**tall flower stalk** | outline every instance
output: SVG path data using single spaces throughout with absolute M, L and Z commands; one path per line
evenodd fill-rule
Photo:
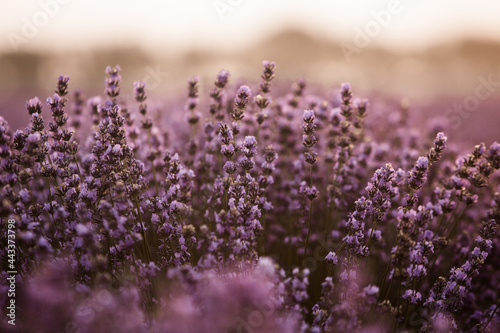
M 307 229 L 307 234 L 305 239 L 304 252 L 304 256 L 307 256 L 307 251 L 311 229 L 312 217 L 313 201 L 318 195 L 318 191 L 313 184 L 313 166 L 317 160 L 317 153 L 312 148 L 317 144 L 317 139 L 314 134 L 316 125 L 314 124 L 315 116 L 313 110 L 305 110 L 303 114 L 303 124 L 302 126 L 303 130 L 302 143 L 307 150 L 304 154 L 304 159 L 309 165 L 310 174 L 308 183 L 302 183 L 301 190 L 304 195 L 309 201 L 309 213 Z

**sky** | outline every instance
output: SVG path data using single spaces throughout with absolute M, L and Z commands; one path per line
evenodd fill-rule
M 475 37 L 500 40 L 500 1 L 494 0 L 464 1 L 460 0 L 360 0 L 356 1 L 320 0 L 181 0 L 172 1 L 152 0 L 135 1 L 122 0 L 0 0 L 0 52 L 46 50 L 56 52 L 71 50 L 85 50 L 90 48 L 132 43 L 151 50 L 159 48 L 173 52 L 194 48 L 205 47 L 224 50 L 242 47 L 286 28 L 293 27 L 352 44 L 361 43 L 360 34 L 368 34 L 369 39 L 382 46 L 395 49 L 422 49 L 437 43 L 465 37 Z

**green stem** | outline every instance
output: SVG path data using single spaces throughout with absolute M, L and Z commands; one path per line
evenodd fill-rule
M 369 246 L 375 229 L 378 221 L 376 220 L 374 220 L 372 225 L 371 230 L 368 241 L 367 240 L 367 245 L 366 245 L 369 250 Z
M 411 307 L 412 309 L 412 304 L 408 301 L 406 314 L 405 317 L 404 321 L 403 328 L 407 326 L 409 318 Z M 415 292 L 416 284 L 416 280 L 414 280 L 413 285 L 413 289 Z
M 410 189 L 409 196 L 409 200 L 411 201 L 415 192 L 414 189 Z M 403 208 L 405 212 L 412 208 L 413 205 L 411 205 L 407 203 L 407 205 Z
M 308 245 L 311 229 L 312 211 L 313 199 L 310 199 L 309 212 L 308 226 L 308 230 L 305 243 L 304 256 L 308 255 L 307 254 Z M 314 165 L 310 164 L 310 173 L 309 186 L 312 187 L 313 181 L 313 174 L 312 172 L 313 166 Z M 308 151 L 311 152 L 311 148 L 309 146 Z
M 248 195 L 248 189 L 247 174 L 247 170 L 245 170 L 244 174 L 245 190 L 245 195 L 249 196 Z
M 154 159 L 151 163 L 153 176 L 153 180 L 155 189 L 155 195 L 157 196 L 159 195 L 158 184 L 156 174 L 156 169 L 154 163 Z M 149 153 L 151 153 L 151 131 L 149 128 L 147 132 L 148 138 L 148 143 Z
M 74 156 L 73 154 L 73 158 L 76 165 L 78 174 L 80 178 L 81 181 L 82 179 L 82 175 L 80 170 L 78 161 L 75 154 Z
M 439 235 L 440 230 L 442 225 L 445 218 L 445 214 L 442 214 L 438 223 L 435 234 L 438 235 Z
M 313 181 L 313 167 L 311 163 L 310 166 L 310 182 L 309 186 L 312 187 Z
M 387 276 L 392 262 L 392 258 L 390 258 L 385 270 L 383 278 L 380 286 L 380 290 L 379 294 L 377 298 L 377 302 L 376 302 L 374 307 L 371 312 L 374 312 L 378 306 L 379 302 L 381 301 L 381 297 L 383 289 L 385 285 Z M 392 285 L 393 279 L 391 279 L 389 286 L 384 299 L 387 299 L 390 289 Z M 399 234 L 398 234 L 393 245 L 390 250 L 398 243 L 399 238 Z
M 462 216 L 467 206 L 468 205 L 464 205 L 458 216 L 455 220 L 453 224 L 446 237 L 447 238 L 449 238 L 456 227 L 461 219 Z
M 311 199 L 310 201 L 309 212 L 308 229 L 308 230 L 305 243 L 304 255 L 306 258 L 307 254 L 308 245 L 311 229 L 312 211 L 312 205 L 313 201 Z
M 329 213 L 329 217 L 326 224 L 325 223 L 325 228 L 324 233 L 328 235 L 328 231 L 335 228 L 336 226 L 334 222 L 335 222 L 331 213 L 331 208 L 334 208 L 332 207 L 327 207 L 328 213 Z M 334 176 L 332 183 L 334 189 L 337 184 L 337 180 L 339 175 L 340 175 L 340 171 L 343 165 L 343 161 L 342 158 L 339 162 L 339 164 Z M 330 220 L 332 220 L 333 224 L 331 228 L 330 227 Z
M 486 329 L 489 324 L 493 318 L 498 308 L 499 308 L 500 300 L 499 301 L 498 300 L 495 308 L 492 313 L 489 317 L 483 329 L 486 331 Z
M 325 208 L 326 206 L 325 215 L 325 221 L 324 226 L 325 224 L 325 230 L 324 234 L 325 234 L 327 238 L 328 232 L 327 227 L 328 229 L 328 223 L 330 219 L 330 208 L 328 204 L 328 195 L 325 195 Z M 327 192 L 329 176 L 329 173 L 330 167 L 328 163 L 327 164 L 326 171 L 325 187 L 324 189 L 326 194 Z
M 148 242 L 147 238 L 145 234 L 145 230 L 143 222 L 142 215 L 140 211 L 140 209 L 138 201 L 136 197 L 134 197 L 134 201 L 135 207 L 136 208 L 140 223 L 141 227 L 141 232 L 144 242 L 143 244 L 145 248 L 145 253 L 147 258 L 150 262 L 153 261 L 152 256 L 150 251 Z

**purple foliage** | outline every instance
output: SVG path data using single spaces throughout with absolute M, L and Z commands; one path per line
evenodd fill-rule
M 382 101 L 357 98 L 348 82 L 324 95 L 300 78 L 290 89 L 275 81 L 276 63 L 264 60 L 261 75 L 247 85 L 231 86 L 229 72 L 221 69 L 211 87 L 202 87 L 198 75 L 188 79 L 185 99 L 172 98 L 173 109 L 158 112 L 149 105 L 146 82 L 134 82 L 132 100 L 122 99 L 120 66 L 106 68 L 105 96 L 85 99 L 81 90 L 71 91 L 69 77 L 59 76 L 54 95 L 43 104 L 37 96 L 25 102 L 31 121 L 25 129 L 14 130 L 0 117 L 0 191 L 1 245 L 9 242 L 8 220 L 15 220 L 15 259 L 18 319 L 15 329 L 25 332 L 290 332 L 318 333 L 343 331 L 384 332 L 388 331 L 433 332 L 463 331 L 492 332 L 500 330 L 499 304 L 500 264 L 500 237 L 496 231 L 500 215 L 500 143 L 480 144 L 470 150 L 450 141 L 442 131 L 411 129 L 406 104 L 397 110 Z M 2 267 L 0 287 L 0 305 L 8 307 L 9 273 Z M 0 250 L 2 265 L 13 257 L 4 244 Z M 16 331 L 2 318 L 0 331 Z

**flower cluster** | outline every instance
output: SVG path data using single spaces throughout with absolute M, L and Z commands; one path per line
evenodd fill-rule
M 234 86 L 228 71 L 215 72 L 211 86 L 204 87 L 205 78 L 194 76 L 187 80 L 187 95 L 174 96 L 154 113 L 145 81 L 134 82 L 131 101 L 121 95 L 122 83 L 120 66 L 106 68 L 104 95 L 86 99 L 65 75 L 57 78 L 53 95 L 45 100 L 35 97 L 25 102 L 30 121 L 24 129 L 14 129 L 0 116 L 0 221 L 3 227 L 15 220 L 15 262 L 19 331 L 82 332 L 286 332 L 321 333 L 343 331 L 368 332 L 424 332 L 461 331 L 493 332 L 499 330 L 500 238 L 496 230 L 500 217 L 500 143 L 480 144 L 470 149 L 459 142 L 450 145 L 444 133 L 446 126 L 410 128 L 415 119 L 404 102 L 399 109 L 375 96 L 370 102 L 358 96 L 347 82 L 325 94 L 301 78 L 288 88 L 275 80 L 277 65 L 265 60 L 258 80 Z M 0 306 L 8 307 L 9 273 L 0 271 Z M 0 229 L 0 244 L 10 244 L 11 228 Z M 12 253 L 6 245 L 0 249 L 1 262 L 11 262 Z M 0 332 L 11 332 L 10 325 L 0 320 Z

